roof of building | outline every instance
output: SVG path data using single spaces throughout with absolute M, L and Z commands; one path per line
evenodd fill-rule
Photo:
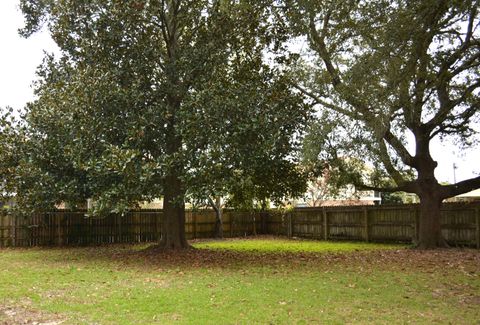
M 478 196 L 480 199 L 480 189 L 477 189 L 463 194 L 461 194 L 455 197 L 462 198 L 468 198 L 473 197 L 477 198 Z

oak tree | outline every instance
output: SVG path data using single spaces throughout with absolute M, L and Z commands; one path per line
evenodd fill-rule
M 337 143 L 332 151 L 344 157 L 356 157 L 379 165 L 393 179 L 395 186 L 383 187 L 357 177 L 357 182 L 364 187 L 384 191 L 403 191 L 418 194 L 420 201 L 419 247 L 430 248 L 445 245 L 440 229 L 440 209 L 442 200 L 480 187 L 480 176 L 450 185 L 440 185 L 434 174 L 437 163 L 432 156 L 430 148 L 433 139 L 453 138 L 468 148 L 477 136 L 480 101 L 480 21 L 478 1 L 434 0 L 410 1 L 399 0 L 363 1 L 350 0 L 342 1 L 292 1 L 284 0 L 277 8 L 276 16 L 281 26 L 297 37 L 304 37 L 310 50 L 304 58 L 304 69 L 297 69 L 298 82 L 295 87 L 321 109 L 336 113 L 344 132 L 337 131 L 338 138 L 322 134 L 317 143 L 320 148 L 332 141 Z

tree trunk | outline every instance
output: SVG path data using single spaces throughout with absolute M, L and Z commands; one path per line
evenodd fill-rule
M 183 170 L 183 166 L 181 160 L 174 159 L 165 176 L 164 191 L 163 222 L 159 247 L 167 250 L 176 250 L 190 248 L 185 235 L 185 203 L 184 198 L 185 190 L 180 176 Z M 169 95 L 168 101 L 171 112 L 168 120 L 166 136 L 166 154 L 172 158 L 181 151 L 182 145 L 182 137 L 177 133 L 176 126 L 175 113 L 180 109 L 180 100 Z
M 216 215 L 215 230 L 215 238 L 223 239 L 224 238 L 223 231 L 223 212 L 221 208 L 215 210 Z
M 190 247 L 186 239 L 185 232 L 185 209 L 182 185 L 180 180 L 177 176 L 173 175 L 166 178 L 164 195 L 163 218 L 163 222 L 161 232 L 161 239 L 159 245 L 162 248 L 168 250 L 176 250 L 188 248 Z
M 224 238 L 223 231 L 223 217 L 222 200 L 220 196 L 216 197 L 215 202 L 210 198 L 209 199 L 209 203 L 213 209 L 214 209 L 216 218 L 215 217 L 215 222 L 214 237 L 219 239 L 223 239 Z
M 418 173 L 418 177 L 416 181 L 417 189 L 417 194 L 420 200 L 419 237 L 417 247 L 421 249 L 431 249 L 439 247 L 446 247 L 448 246 L 441 233 L 441 229 L 440 210 L 443 198 L 442 193 L 442 187 L 435 178 L 434 171 L 438 164 L 433 159 L 430 153 L 430 141 L 429 132 L 425 131 L 425 128 L 421 127 L 415 130 L 416 152 L 414 166 Z
M 420 207 L 419 230 L 419 235 L 417 247 L 421 249 L 432 249 L 440 247 L 446 247 L 448 246 L 441 233 L 441 226 L 440 211 L 442 200 L 431 193 L 420 196 Z

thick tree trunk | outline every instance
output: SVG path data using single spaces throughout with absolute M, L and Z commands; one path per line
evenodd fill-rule
M 164 195 L 163 218 L 163 222 L 161 232 L 161 237 L 159 247 L 168 250 L 174 250 L 185 249 L 190 247 L 186 239 L 185 232 L 185 213 L 184 196 L 181 181 L 176 175 L 171 175 L 166 178 Z
M 179 175 L 182 169 L 180 162 L 176 162 L 171 166 L 165 179 L 164 190 L 163 221 L 159 246 L 164 249 L 171 250 L 185 249 L 190 247 L 186 239 L 185 232 L 185 216 L 184 187 Z M 167 134 L 167 153 L 172 156 L 179 151 L 181 147 L 181 139 L 176 135 L 172 126 Z
M 163 41 L 167 50 L 165 60 L 166 60 L 165 67 L 166 77 L 168 81 L 168 92 L 166 98 L 167 109 L 164 115 L 166 124 L 165 143 L 165 153 L 171 164 L 166 172 L 164 187 L 164 191 L 163 222 L 159 247 L 168 250 L 186 249 L 190 247 L 186 239 L 185 232 L 185 205 L 184 198 L 185 192 L 184 185 L 180 177 L 184 171 L 184 164 L 178 156 L 182 149 L 182 137 L 178 130 L 177 119 L 181 107 L 182 97 L 182 85 L 177 64 L 177 50 L 179 46 L 180 29 L 178 23 L 178 10 L 176 2 L 167 1 L 166 6 L 162 6 L 163 13 L 162 22 L 166 27 Z
M 444 239 L 441 232 L 441 228 L 440 209 L 442 200 L 430 194 L 431 195 L 424 195 L 420 196 L 420 207 L 419 230 L 419 235 L 417 247 L 421 249 L 431 249 L 441 247 L 447 247 L 446 241 Z
M 433 159 L 430 153 L 430 139 L 429 134 L 423 126 L 415 130 L 416 148 L 416 155 L 414 158 L 414 166 L 418 173 L 418 177 L 416 181 L 417 193 L 420 199 L 420 210 L 418 248 L 423 249 L 430 249 L 447 246 L 446 242 L 443 238 L 441 232 L 440 210 L 443 198 L 442 191 L 442 187 L 435 178 L 434 171 L 438 164 Z

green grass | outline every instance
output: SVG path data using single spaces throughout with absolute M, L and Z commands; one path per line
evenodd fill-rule
M 0 323 L 20 323 L 20 317 L 45 321 L 58 320 L 66 324 L 263 324 L 361 323 L 428 324 L 434 323 L 477 324 L 480 317 L 480 252 L 472 250 L 451 250 L 436 252 L 418 252 L 398 246 L 355 243 L 336 243 L 274 239 L 195 242 L 196 251 L 177 254 L 163 254 L 141 250 L 146 246 L 118 246 L 87 248 L 41 249 L 0 249 Z M 6 309 L 15 310 L 17 316 L 11 317 L 1 312 Z
M 239 240 L 233 240 L 211 241 L 195 243 L 194 246 L 197 248 L 219 250 L 229 250 L 243 252 L 254 252 L 265 253 L 269 252 L 286 253 L 304 252 L 311 253 L 340 253 L 360 251 L 370 250 L 403 249 L 407 245 L 390 245 L 374 243 L 356 242 L 339 242 L 319 241 L 278 239 L 274 240 L 266 239 L 259 239 Z

